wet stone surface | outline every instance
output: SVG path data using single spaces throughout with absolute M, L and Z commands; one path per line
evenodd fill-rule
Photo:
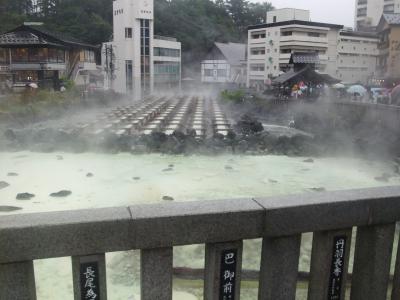
M 21 207 L 11 206 L 0 206 L 0 212 L 10 212 L 19 210 L 23 209 Z
M 50 194 L 51 197 L 66 197 L 72 194 L 72 192 L 67 190 L 61 190 L 61 191 L 53 193 Z
M 3 189 L 9 186 L 10 184 L 4 181 L 0 181 L 0 189 Z
M 35 198 L 35 195 L 30 193 L 19 193 L 18 195 L 17 193 L 16 200 L 31 200 L 34 196 Z

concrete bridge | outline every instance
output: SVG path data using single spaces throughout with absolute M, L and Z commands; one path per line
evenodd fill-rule
M 141 249 L 141 300 L 172 300 L 173 247 L 180 245 L 205 244 L 204 299 L 240 299 L 241 264 L 244 239 L 263 238 L 258 299 L 264 300 L 295 299 L 298 271 L 301 233 L 314 232 L 312 251 L 308 299 L 345 299 L 352 231 L 353 227 L 357 227 L 354 262 L 351 284 L 350 300 L 385 300 L 388 290 L 392 248 L 394 242 L 395 222 L 400 221 L 400 187 L 388 187 L 281 197 L 176 203 L 58 212 L 3 216 L 0 220 L 0 300 L 32 300 L 36 298 L 33 260 L 38 259 L 72 256 L 74 299 L 107 299 L 105 253 L 136 249 Z M 392 300 L 400 299 L 400 251 L 397 258 L 392 291 Z

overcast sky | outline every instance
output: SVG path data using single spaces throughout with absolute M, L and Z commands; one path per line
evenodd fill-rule
M 266 0 L 273 4 L 275 8 L 284 8 L 288 7 L 292 8 L 307 9 L 311 11 L 311 20 L 317 22 L 324 22 L 328 23 L 341 24 L 346 26 L 353 27 L 354 26 L 354 22 L 355 0 Z M 262 0 L 249 0 L 255 2 L 265 2 Z

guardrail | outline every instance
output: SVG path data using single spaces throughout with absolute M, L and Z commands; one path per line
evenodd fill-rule
M 350 299 L 385 299 L 388 287 L 392 248 L 394 242 L 395 222 L 400 219 L 400 186 L 280 197 L 197 202 L 171 203 L 127 207 L 3 216 L 0 220 L 0 299 L 36 299 L 33 260 L 57 257 L 72 256 L 73 280 L 75 299 L 107 299 L 105 256 L 106 252 L 141 249 L 141 300 L 172 299 L 173 247 L 179 245 L 206 244 L 204 282 L 204 299 L 240 299 L 240 283 L 243 239 L 263 238 L 258 299 L 295 299 L 301 236 L 305 232 L 314 232 L 312 251 L 308 299 L 344 299 L 352 232 L 352 227 L 357 226 L 354 263 L 351 285 Z M 400 299 L 400 257 L 398 252 L 391 299 Z

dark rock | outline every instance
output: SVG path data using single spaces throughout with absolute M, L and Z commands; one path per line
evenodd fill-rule
M 304 168 L 300 170 L 305 172 L 307 171 L 309 171 L 311 170 L 307 168 Z
M 168 172 L 173 171 L 173 168 L 169 167 L 170 168 L 163 169 L 162 172 Z
M 174 201 L 174 198 L 169 196 L 163 196 L 162 200 L 167 201 Z
M 7 175 L 7 176 L 14 177 L 18 176 L 20 174 L 13 172 L 9 172 Z
M 225 170 L 233 170 L 233 167 L 228 165 L 226 165 L 225 168 Z
M 308 163 L 312 163 L 315 161 L 311 158 L 305 160 L 302 162 Z
M 19 210 L 23 209 L 21 207 L 9 206 L 0 206 L 0 212 L 10 212 Z
M 12 129 L 7 129 L 4 133 L 4 135 L 8 140 L 13 141 L 17 138 L 16 134 L 15 133 Z
M 4 181 L 0 181 L 0 189 L 3 189 L 9 186 L 10 184 Z
M 172 168 L 174 167 L 174 164 L 171 164 L 167 167 Z
M 137 180 L 136 181 L 141 179 L 141 177 L 133 177 L 133 180 Z
M 393 177 L 393 176 L 387 173 L 383 173 L 382 175 L 374 178 L 376 181 L 383 182 L 388 182 L 391 177 Z
M 245 140 L 240 140 L 236 147 L 235 148 L 236 151 L 240 153 L 244 153 L 245 152 L 249 149 L 249 145 L 247 141 Z
M 50 196 L 53 197 L 66 197 L 72 194 L 72 192 L 67 190 L 62 190 L 60 191 L 55 193 L 51 193 Z
M 235 127 L 236 130 L 242 134 L 254 134 L 260 132 L 264 130 L 262 123 L 252 116 L 245 114 L 246 115 L 242 115 L 240 119 L 237 123 Z
M 16 199 L 19 200 L 30 200 L 34 197 L 36 196 L 34 194 L 26 193 L 19 193 L 18 195 L 17 193 Z
M 94 176 L 94 174 L 89 172 L 90 173 L 85 174 L 87 175 L 85 176 L 89 178 Z
M 327 190 L 323 187 L 318 187 L 316 188 L 310 188 L 311 191 L 318 192 L 324 192 Z
M 271 179 L 267 180 L 271 183 L 278 183 L 278 181 Z
M 195 129 L 188 129 L 187 132 L 187 136 L 192 137 L 196 137 L 197 134 Z

